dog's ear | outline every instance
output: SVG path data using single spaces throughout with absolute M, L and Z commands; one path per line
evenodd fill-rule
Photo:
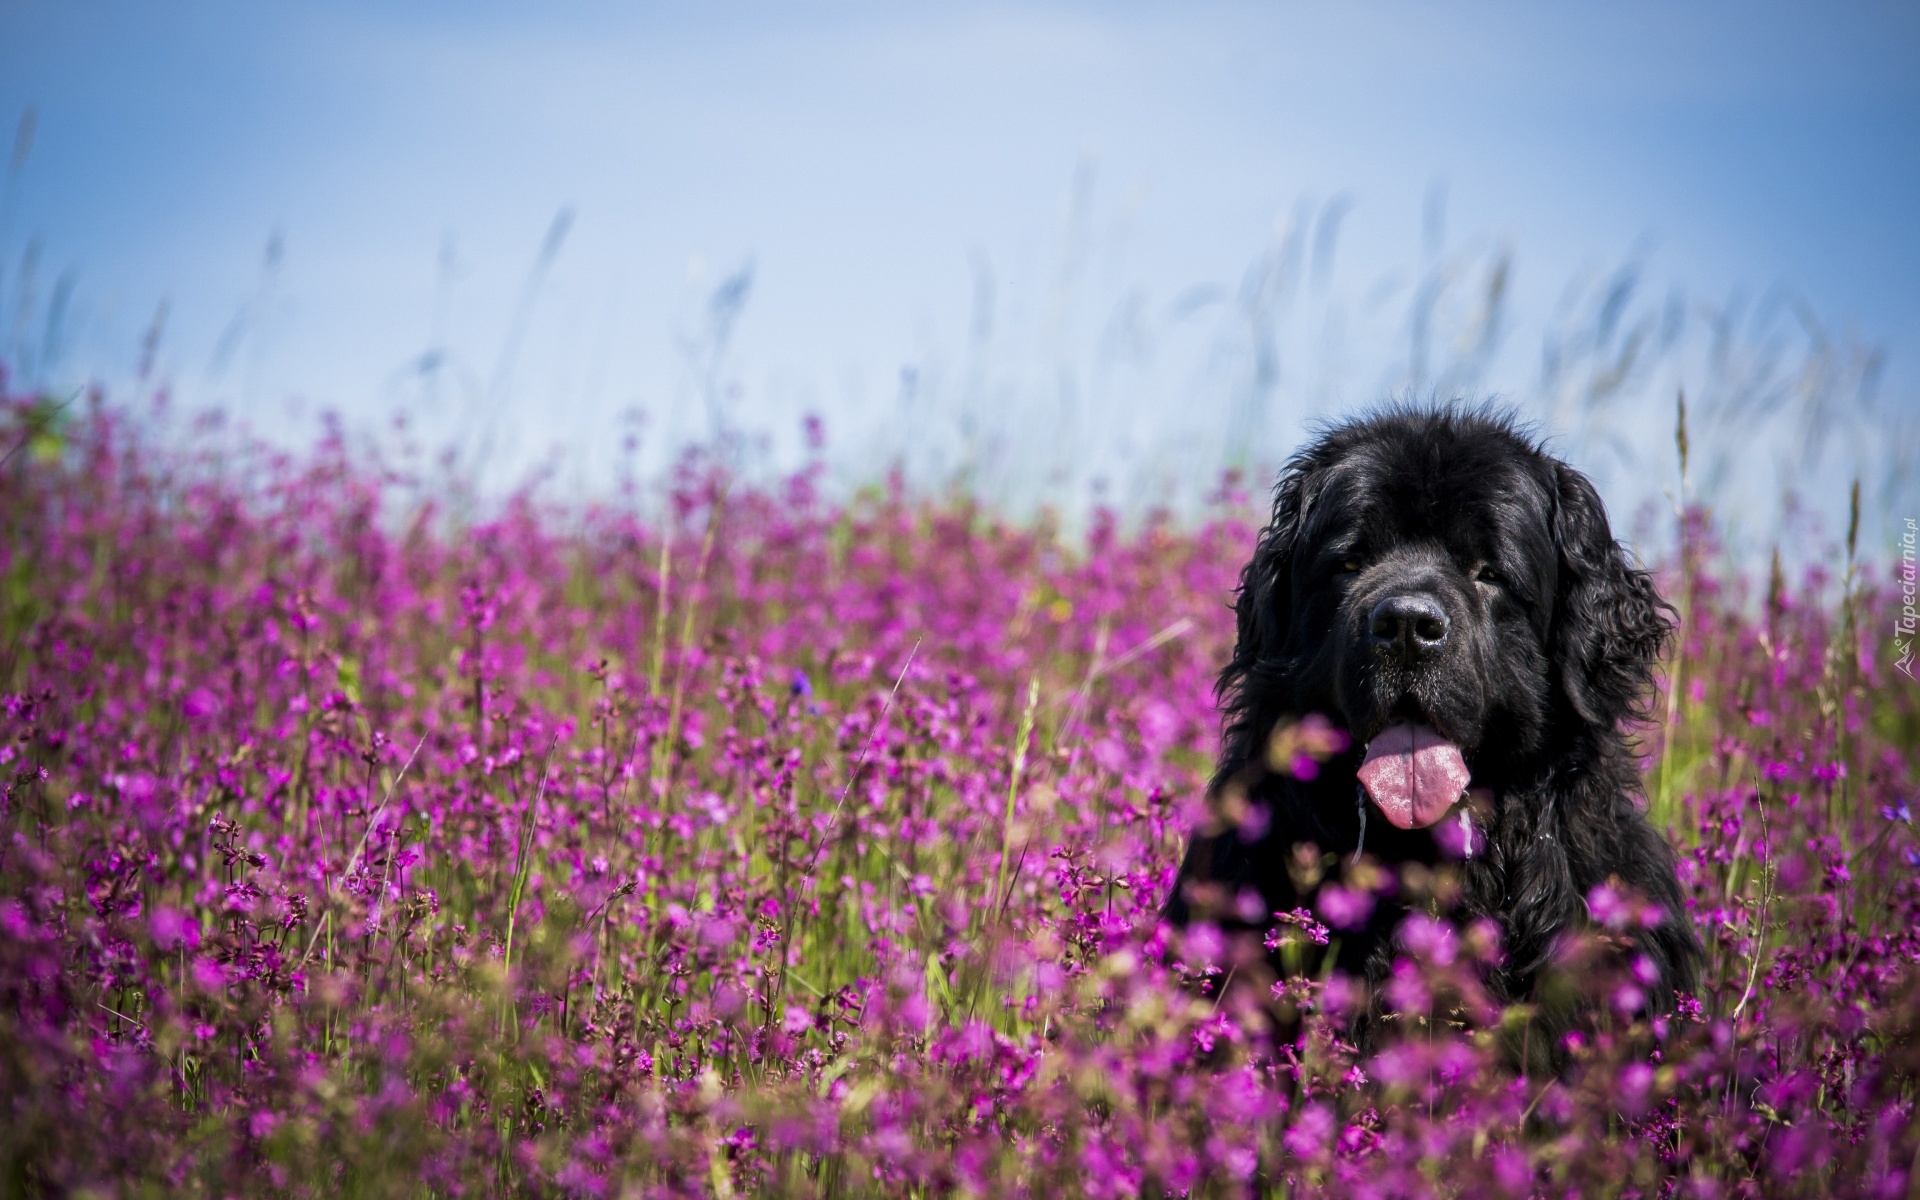
M 1296 461 L 1278 482 L 1270 521 L 1261 532 L 1253 554 L 1241 574 L 1235 605 L 1237 632 L 1233 655 L 1215 685 L 1227 720 L 1222 755 L 1215 781 L 1216 787 L 1260 756 L 1283 699 L 1284 671 L 1278 659 L 1291 623 L 1292 566 L 1305 489 L 1306 465 Z
M 1647 572 L 1636 567 L 1611 532 L 1600 497 L 1585 476 L 1564 464 L 1555 464 L 1556 488 L 1552 528 L 1559 568 L 1554 620 L 1555 654 L 1563 688 L 1576 713 L 1587 722 L 1609 729 L 1627 717 L 1641 714 L 1663 646 L 1673 630 L 1669 606 L 1660 599 Z

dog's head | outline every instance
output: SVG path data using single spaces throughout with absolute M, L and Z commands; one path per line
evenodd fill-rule
M 1669 625 L 1650 580 L 1615 542 L 1595 488 L 1580 473 L 1541 450 L 1506 418 L 1484 412 L 1400 407 L 1334 427 L 1292 459 L 1278 486 L 1273 515 L 1241 580 L 1236 654 L 1220 680 L 1230 719 L 1222 776 L 1259 760 L 1268 731 L 1286 716 L 1318 712 L 1345 723 L 1363 760 L 1357 772 L 1377 808 L 1401 829 L 1438 821 L 1472 781 L 1497 787 L 1581 730 L 1609 733 L 1642 702 Z

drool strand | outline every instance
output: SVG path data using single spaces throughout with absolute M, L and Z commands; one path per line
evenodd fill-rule
M 1367 796 L 1363 786 L 1356 785 L 1356 794 L 1359 828 L 1355 849 L 1351 860 L 1355 865 L 1359 862 L 1364 844 L 1367 821 Z

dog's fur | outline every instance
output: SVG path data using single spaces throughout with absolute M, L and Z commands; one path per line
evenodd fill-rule
M 1658 1011 L 1692 988 L 1699 943 L 1686 919 L 1670 848 L 1640 812 L 1637 764 L 1622 725 L 1643 714 L 1654 667 L 1672 626 L 1651 581 L 1613 538 L 1600 498 L 1585 476 L 1547 453 L 1510 418 L 1492 410 L 1398 405 L 1328 429 L 1292 459 L 1279 480 L 1271 517 L 1240 580 L 1235 651 L 1218 682 L 1226 726 L 1213 797 L 1265 808 L 1256 821 L 1220 822 L 1192 838 L 1165 914 L 1177 926 L 1201 919 L 1250 930 L 1245 893 L 1252 888 L 1268 913 L 1312 905 L 1288 871 L 1303 844 L 1346 861 L 1362 837 L 1357 771 L 1369 740 L 1393 720 L 1423 720 L 1461 748 L 1477 794 L 1492 800 L 1476 822 L 1484 845 L 1460 866 L 1463 915 L 1492 917 L 1503 933 L 1503 963 L 1486 981 L 1501 1000 L 1530 1000 L 1562 934 L 1585 924 L 1588 891 L 1611 878 L 1661 908 L 1665 918 L 1638 938 L 1657 973 L 1648 1001 Z M 1452 624 L 1443 646 L 1423 663 L 1398 660 L 1369 638 L 1368 615 L 1384 597 L 1411 594 L 1437 601 Z M 1352 745 L 1307 781 L 1272 771 L 1266 765 L 1268 739 L 1276 724 L 1317 713 L 1348 731 Z M 1405 910 L 1387 902 L 1360 932 L 1341 935 L 1339 966 L 1377 984 L 1392 963 L 1392 934 Z M 1400 830 L 1372 810 L 1362 849 L 1385 866 L 1444 859 L 1428 829 Z

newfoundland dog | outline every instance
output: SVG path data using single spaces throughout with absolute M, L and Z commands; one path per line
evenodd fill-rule
M 1642 713 L 1657 658 L 1672 628 L 1650 579 L 1615 540 L 1593 484 L 1494 411 L 1401 405 L 1330 428 L 1289 462 L 1237 595 L 1237 645 L 1217 684 L 1225 714 L 1224 742 L 1212 788 L 1217 820 L 1193 836 L 1165 912 L 1175 926 L 1208 920 L 1226 932 L 1259 933 L 1267 914 L 1317 906 L 1319 879 L 1369 857 L 1384 868 L 1450 862 L 1458 873 L 1456 918 L 1491 917 L 1502 931 L 1502 962 L 1486 981 L 1501 1000 L 1533 1000 L 1564 934 L 1589 924 L 1588 894 L 1603 882 L 1657 907 L 1634 947 L 1650 1007 L 1662 1011 L 1692 987 L 1699 944 L 1686 919 L 1669 845 L 1640 812 L 1637 761 L 1622 725 Z M 1403 905 L 1387 898 L 1356 931 L 1339 933 L 1337 966 L 1375 984 L 1388 972 Z M 1272 734 L 1315 714 L 1345 731 L 1344 750 L 1309 770 L 1269 764 Z

